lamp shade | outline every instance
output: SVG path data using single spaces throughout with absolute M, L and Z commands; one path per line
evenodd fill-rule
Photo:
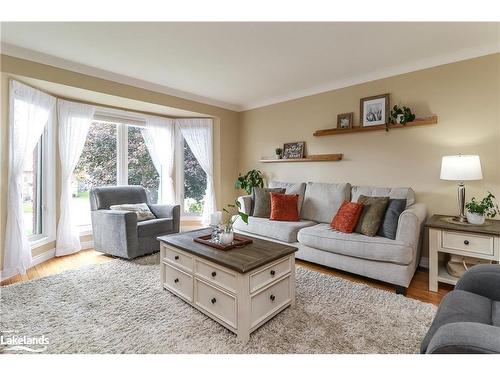
M 442 161 L 440 179 L 445 180 L 463 181 L 472 180 L 482 180 L 482 173 L 479 155 L 454 155 L 452 156 L 443 156 Z

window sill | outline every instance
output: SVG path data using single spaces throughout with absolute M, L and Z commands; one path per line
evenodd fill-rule
M 53 237 L 43 237 L 35 240 L 31 240 L 30 243 L 31 250 L 34 250 L 40 247 L 42 247 L 55 241 L 57 239 Z

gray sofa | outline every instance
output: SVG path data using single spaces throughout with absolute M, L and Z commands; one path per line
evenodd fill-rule
M 286 189 L 286 194 L 299 194 L 299 204 L 300 222 L 283 222 L 250 216 L 248 226 L 240 219 L 236 220 L 234 227 L 237 232 L 293 245 L 298 248 L 297 258 L 394 284 L 398 293 L 405 293 L 417 267 L 419 258 L 419 249 L 422 226 L 426 216 L 426 208 L 424 204 L 415 202 L 414 191 L 410 188 L 384 188 L 369 186 L 352 186 L 348 183 L 287 183 L 274 181 L 269 183 L 269 187 L 282 187 Z M 343 201 L 356 201 L 360 195 L 373 196 L 388 196 L 395 199 L 406 198 L 408 203 L 406 209 L 400 216 L 395 240 L 382 237 L 369 237 L 358 233 L 348 234 L 338 232 L 330 228 L 330 223 Z M 248 195 L 238 198 L 244 212 L 250 214 L 252 206 L 252 196 Z
M 90 195 L 91 214 L 94 245 L 95 250 L 119 257 L 126 258 L 133 258 L 159 251 L 159 242 L 156 238 L 160 235 L 180 232 L 180 205 L 172 205 L 149 204 L 146 191 L 142 186 L 113 186 L 91 188 Z M 123 204 L 135 204 L 138 203 L 146 203 L 157 218 L 138 222 L 135 212 L 126 211 L 110 210 L 109 206 Z
M 500 265 L 493 264 L 475 266 L 470 269 L 461 277 L 453 291 L 449 293 L 443 298 L 433 322 L 421 346 L 421 353 L 463 354 L 468 353 L 500 353 Z

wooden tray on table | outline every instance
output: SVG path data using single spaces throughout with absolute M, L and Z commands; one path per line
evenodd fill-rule
M 252 239 L 242 236 L 234 234 L 233 242 L 229 244 L 225 245 L 217 243 L 211 242 L 211 235 L 206 235 L 193 238 L 194 241 L 220 250 L 224 250 L 224 251 L 236 248 L 240 248 L 252 243 L 253 241 Z

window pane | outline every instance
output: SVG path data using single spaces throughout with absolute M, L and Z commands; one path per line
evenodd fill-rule
M 146 188 L 149 196 L 150 202 L 158 202 L 158 197 L 159 186 L 160 180 L 159 175 L 155 167 L 145 144 L 140 128 L 131 126 L 128 126 L 128 185 L 140 185 Z
M 201 215 L 203 211 L 203 199 L 205 194 L 207 181 L 205 173 L 194 156 L 186 141 L 184 139 L 184 214 Z
M 72 207 L 75 223 L 80 226 L 87 226 L 91 224 L 90 213 L 89 192 L 92 187 L 112 185 L 117 185 L 117 131 L 116 124 L 111 123 L 93 122 L 90 127 L 88 135 L 81 156 L 73 174 L 72 187 L 72 194 L 73 198 Z
M 30 155 L 24 166 L 23 177 L 23 189 L 22 193 L 24 222 L 27 236 L 32 236 L 42 234 L 42 222 L 41 185 L 42 181 L 41 176 L 41 155 L 42 135 L 34 150 Z

